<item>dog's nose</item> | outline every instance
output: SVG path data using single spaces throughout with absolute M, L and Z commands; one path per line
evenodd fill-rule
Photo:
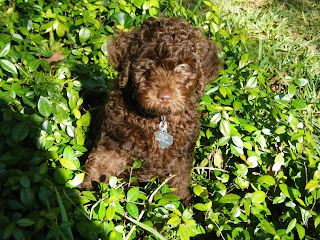
M 161 102 L 166 103 L 170 102 L 172 97 L 172 91 L 171 91 L 168 89 L 164 89 L 160 91 L 158 95 L 158 99 L 159 98 Z

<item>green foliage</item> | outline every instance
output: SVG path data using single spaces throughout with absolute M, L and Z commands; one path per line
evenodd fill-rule
M 0 236 L 4 239 L 122 239 L 188 239 L 192 237 L 198 239 L 257 239 L 318 239 L 320 218 L 319 199 L 320 170 L 319 121 L 317 114 L 319 106 L 319 79 L 314 65 L 316 55 L 308 56 L 299 47 L 299 63 L 288 61 L 289 53 L 283 58 L 277 58 L 271 52 L 273 36 L 285 23 L 274 29 L 265 24 L 265 29 L 272 32 L 263 42 L 248 38 L 251 33 L 240 18 L 222 14 L 223 6 L 215 6 L 209 1 L 186 2 L 178 1 L 139 0 L 127 1 L 29 1 L 0 1 L 0 185 L 1 189 L 0 208 Z M 90 113 L 81 107 L 83 101 L 80 95 L 81 90 L 92 87 L 109 90 L 116 75 L 106 59 L 105 45 L 117 30 L 129 31 L 133 26 L 139 25 L 144 18 L 163 14 L 182 17 L 203 28 L 206 35 L 220 45 L 224 67 L 219 78 L 207 86 L 207 92 L 200 102 L 202 128 L 196 151 L 195 168 L 192 174 L 192 197 L 190 206 L 184 207 L 165 182 L 160 184 L 156 178 L 143 187 L 132 186 L 137 178 L 133 175 L 127 183 L 115 177 L 110 178 L 109 185 L 100 182 L 99 191 L 80 191 L 76 187 L 84 177 L 83 166 L 90 141 L 86 137 L 90 121 Z M 268 84 L 276 75 L 280 79 L 278 90 Z M 135 161 L 132 166 L 128 166 L 127 171 L 141 167 L 141 161 Z M 270 64 L 275 60 L 280 61 L 281 69 Z

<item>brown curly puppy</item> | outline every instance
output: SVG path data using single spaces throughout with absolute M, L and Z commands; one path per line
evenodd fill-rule
M 197 99 L 203 96 L 205 89 L 205 84 L 217 76 L 221 63 L 217 55 L 217 49 L 216 45 L 203 37 L 201 30 L 192 26 L 182 19 L 163 17 L 157 19 L 151 18 L 144 21 L 142 25 L 131 32 L 123 32 L 112 41 L 108 46 L 109 59 L 119 74 L 117 87 L 112 91 L 104 110 L 104 117 L 96 145 L 89 156 L 85 166 L 88 174 L 80 187 L 89 188 L 96 182 L 107 182 L 110 176 L 118 176 L 122 174 L 126 166 L 132 164 L 134 159 L 142 161 L 142 166 L 134 173 L 140 181 L 147 181 L 156 175 L 163 179 L 172 174 L 176 175 L 168 184 L 176 189 L 175 193 L 186 203 L 190 197 L 189 187 L 190 173 L 193 164 L 194 148 L 200 129 Z

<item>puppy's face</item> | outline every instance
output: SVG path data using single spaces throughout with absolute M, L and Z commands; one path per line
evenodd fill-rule
M 141 107 L 153 115 L 166 116 L 177 114 L 185 109 L 188 105 L 192 96 L 195 92 L 198 77 L 196 60 L 191 52 L 182 54 L 190 56 L 183 58 L 180 54 L 179 58 L 172 55 L 170 51 L 164 54 L 163 52 L 159 53 L 156 48 L 151 47 L 148 52 L 145 47 L 140 56 L 139 54 L 132 63 L 129 76 L 133 84 L 136 98 Z
M 199 98 L 203 96 L 205 91 L 205 84 L 217 76 L 221 63 L 220 58 L 216 55 L 218 50 L 215 44 L 202 36 L 201 30 L 192 26 L 187 22 L 179 18 L 161 17 L 157 19 L 153 18 L 145 19 L 142 25 L 130 32 L 125 32 L 121 33 L 108 45 L 107 50 L 109 54 L 109 61 L 119 73 L 118 82 L 118 87 L 123 88 L 133 86 L 133 93 L 141 107 L 153 115 L 166 116 L 182 112 L 195 98 Z

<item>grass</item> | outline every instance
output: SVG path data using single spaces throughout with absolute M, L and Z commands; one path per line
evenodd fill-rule
M 259 43 L 262 42 L 262 53 L 261 57 L 263 58 L 265 67 L 270 71 L 278 70 L 279 71 L 285 71 L 289 74 L 298 74 L 292 66 L 296 66 L 299 62 L 303 62 L 309 69 L 308 71 L 314 75 L 320 72 L 319 64 L 320 48 L 320 34 L 318 30 L 320 26 L 319 16 L 320 6 L 316 1 L 306 1 L 262 0 L 258 1 L 244 0 L 239 1 L 221 0 L 216 2 L 223 16 L 229 18 L 230 23 L 245 28 L 251 40 L 251 46 L 254 50 Z
M 320 129 L 320 122 L 319 118 L 320 106 L 320 77 L 320 35 L 319 31 L 320 27 L 320 5 L 318 0 L 261 0 L 257 1 L 251 0 L 220 0 L 214 2 L 218 7 L 223 18 L 227 19 L 232 29 L 245 29 L 249 38 L 248 48 L 253 50 L 255 55 L 261 62 L 260 67 L 264 67 L 269 75 L 269 83 L 275 84 L 280 86 L 279 91 L 285 91 L 289 84 L 286 80 L 289 76 L 293 81 L 298 78 L 303 78 L 309 80 L 309 84 L 302 89 L 297 90 L 297 96 L 305 101 L 308 105 L 305 111 L 301 112 L 301 116 L 307 116 L 307 121 L 313 126 L 315 135 L 319 137 Z M 317 153 L 320 154 L 319 148 Z M 320 140 L 316 139 L 318 143 Z

